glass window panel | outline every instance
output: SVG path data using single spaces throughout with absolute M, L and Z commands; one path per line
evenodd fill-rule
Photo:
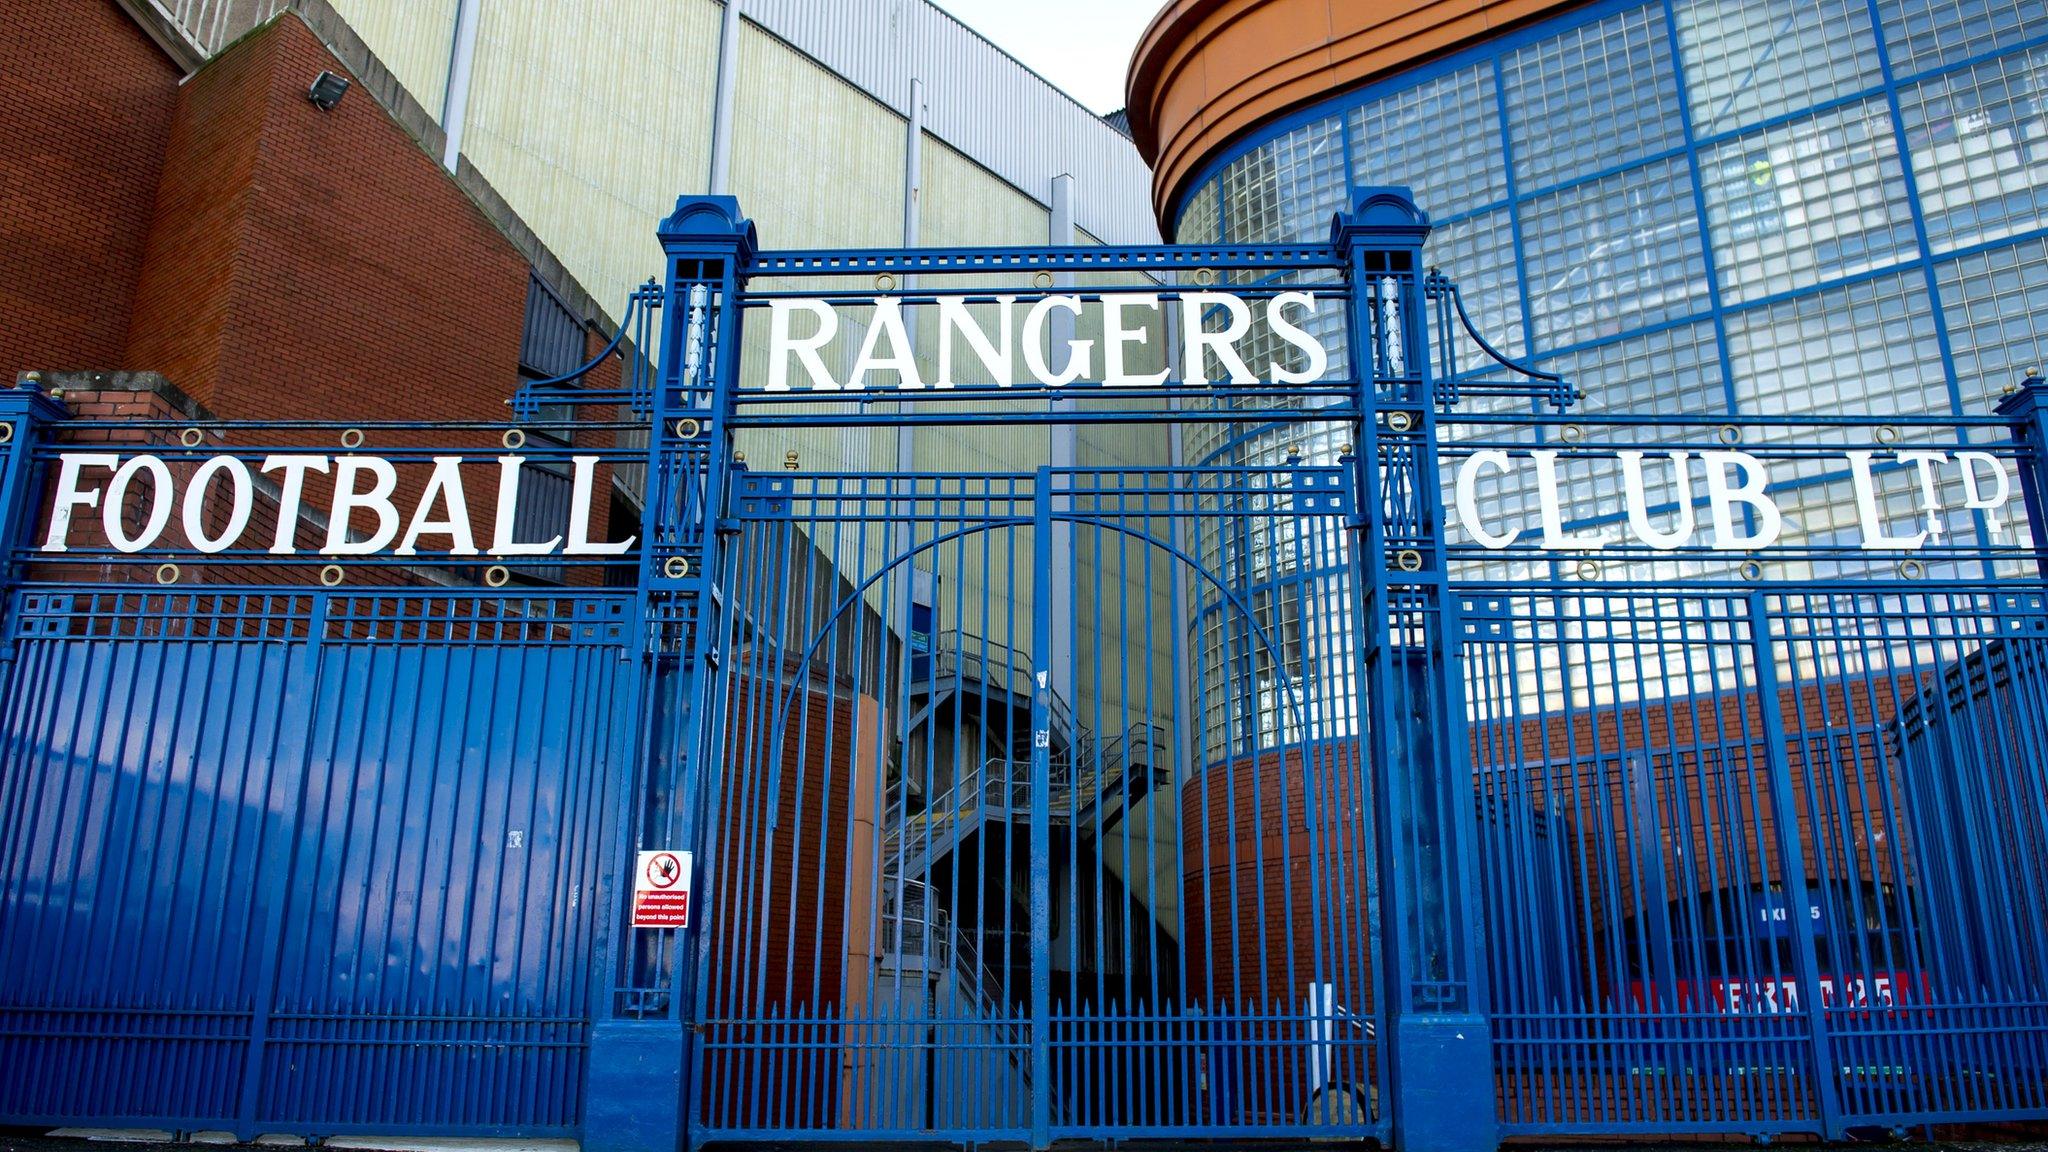
M 1184 244 L 1210 244 L 1220 242 L 1218 180 L 1213 178 L 1207 182 L 1187 201 L 1176 228 L 1176 242 Z
M 1534 342 L 1539 350 L 1564 346 L 1647 326 L 1705 309 L 1708 298 L 1703 256 L 1689 173 L 1683 161 L 1670 158 L 1526 202 L 1522 210 L 1522 228 Z
M 1900 105 L 1930 245 L 1936 252 L 1996 239 L 2048 222 L 2048 110 L 2042 106 L 2048 91 L 2048 48 L 2003 57 L 1905 89 L 1900 94 Z
M 1541 366 L 1560 373 L 1585 395 L 1573 411 L 1583 413 L 1659 412 L 1692 414 L 1727 411 L 1727 401 L 1712 321 L 1699 321 L 1562 355 Z
M 1257 147 L 1230 163 L 1222 173 L 1222 224 L 1228 241 L 1243 243 L 1277 242 L 1327 234 L 1331 217 L 1345 205 L 1348 187 L 1344 170 L 1340 120 L 1332 116 L 1301 127 Z
M 1353 182 L 1362 185 L 1405 185 L 1411 187 L 1423 211 L 1440 218 L 1496 203 L 1505 196 L 1506 184 L 1492 65 L 1489 60 L 1366 103 L 1352 113 Z
M 1992 50 L 2048 29 L 2048 0 L 1879 0 L 1880 23 L 1889 49 L 1894 77 L 1904 78 Z
M 1425 246 L 1425 266 L 1440 269 L 1457 284 L 1463 303 L 1475 326 L 1488 343 L 1510 357 L 1519 357 L 1524 351 L 1524 332 L 1514 265 L 1512 229 L 1508 211 L 1502 208 L 1434 229 Z M 1455 365 L 1460 374 L 1487 372 L 1497 366 L 1458 328 Z M 1448 367 L 1439 361 L 1432 366 L 1441 375 Z
M 1690 0 L 1674 8 L 1695 137 L 1707 137 L 1878 85 L 1882 78 L 1866 0 Z
M 1725 322 L 1737 403 L 1742 412 L 1770 415 L 1817 414 L 1880 415 L 1946 413 L 1950 405 L 1934 320 L 1922 273 L 1910 270 L 1730 315 Z
M 2048 241 L 2034 240 L 1975 254 L 1939 266 L 1937 280 L 1963 407 L 1966 412 L 1980 413 L 2030 368 L 2048 364 L 2042 353 L 2048 350 Z
M 1875 99 L 1742 137 L 1702 152 L 1700 164 L 1723 301 L 1732 304 L 1890 263 L 1910 255 L 1916 246 L 1889 109 L 1882 98 Z
M 1680 145 L 1682 132 L 1662 4 L 1623 12 L 1520 49 L 1502 62 L 1517 180 L 1525 191 L 1557 184 L 1566 179 Z

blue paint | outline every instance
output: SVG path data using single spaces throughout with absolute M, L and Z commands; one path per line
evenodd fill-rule
M 1586 556 L 1528 543 L 1486 554 L 1450 534 L 1441 468 L 1479 443 L 1631 445 L 1628 418 L 1571 413 L 1568 381 L 1503 360 L 1480 382 L 1435 380 L 1426 352 L 1458 322 L 1454 286 L 1421 268 L 1429 223 L 1401 189 L 1363 189 L 1321 243 L 1155 248 L 764 252 L 732 200 L 685 201 L 661 229 L 667 265 L 597 361 L 620 360 L 622 387 L 518 395 L 524 428 L 561 404 L 593 439 L 647 415 L 647 443 L 592 449 L 651 478 L 634 554 L 586 564 L 550 557 L 567 586 L 319 586 L 304 559 L 172 550 L 182 582 L 147 584 L 161 559 L 81 547 L 58 565 L 32 550 L 54 454 L 77 427 L 34 391 L 0 392 L 0 553 L 7 559 L 0 723 L 0 1053 L 0 1120 L 270 1132 L 574 1136 L 595 1150 L 781 1141 L 1346 1137 L 1465 1152 L 1513 1135 L 1813 1132 L 2048 1115 L 2042 803 L 2048 800 L 2048 621 L 2038 547 L 1976 541 L 1915 576 L 1849 538 L 1806 541 L 1770 563 L 1892 564 L 1870 576 L 1679 574 L 1647 565 L 1716 557 L 1611 545 L 1601 558 L 1646 566 L 1622 579 L 1567 579 Z M 1234 390 L 1173 380 L 1142 393 L 1077 380 L 1053 413 L 1028 390 L 829 397 L 831 414 L 786 412 L 742 370 L 743 320 L 792 275 L 838 278 L 841 295 L 986 298 L 1021 272 L 1147 271 L 1178 290 L 1206 268 L 1270 289 L 1311 282 L 1342 310 L 1345 357 L 1326 380 L 1249 411 Z M 1200 463 L 959 472 L 747 468 L 734 437 L 792 426 L 885 427 L 908 420 L 1006 434 L 1049 422 L 1181 425 Z M 1970 437 L 2020 473 L 2029 525 L 2048 526 L 2048 385 L 2031 381 L 1989 418 L 1675 416 L 1653 439 L 1703 448 L 1728 421 L 1759 455 Z M 693 851 L 693 923 L 684 931 L 629 927 L 635 851 Z M 506 429 L 393 424 L 408 462 L 445 450 L 490 458 Z M 254 456 L 336 426 L 223 424 L 219 443 Z M 1496 417 L 1460 407 L 1480 395 L 1528 401 Z M 1072 606 L 1075 641 L 1055 648 L 1054 603 Z M 139 420 L 119 431 L 175 441 L 183 427 Z M 399 557 L 347 571 L 408 577 Z M 1045 542 L 1072 534 L 1070 571 Z M 179 461 L 223 450 L 163 445 Z

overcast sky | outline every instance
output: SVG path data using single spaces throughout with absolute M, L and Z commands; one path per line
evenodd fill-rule
M 1123 86 L 1129 58 L 1142 31 L 1163 4 L 1163 0 L 933 0 L 938 5 L 1100 115 L 1124 106 Z

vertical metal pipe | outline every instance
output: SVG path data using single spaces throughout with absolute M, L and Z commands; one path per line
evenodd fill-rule
M 1066 577 L 1073 573 L 1074 541 L 1072 523 L 1054 526 L 1050 540 L 1041 541 L 1038 546 L 1051 549 L 1052 571 L 1060 577 L 1052 585 L 1050 650 L 1040 657 L 1049 660 L 1055 693 L 1071 705 L 1076 705 L 1074 677 L 1074 582 Z M 1057 248 L 1076 244 L 1073 204 L 1073 177 L 1062 173 L 1051 180 L 1048 244 Z M 1049 363 L 1057 373 L 1067 369 L 1068 353 L 1075 331 L 1076 317 L 1063 309 L 1051 313 Z M 1049 462 L 1053 469 L 1071 469 L 1077 466 L 1077 424 L 1057 421 L 1050 427 Z M 1074 273 L 1062 271 L 1054 273 L 1054 291 L 1063 293 L 1073 290 Z M 1054 412 L 1074 411 L 1074 401 L 1063 398 L 1051 401 Z
M 924 131 L 925 92 L 922 79 L 912 78 L 910 88 L 910 105 L 906 129 L 902 232 L 905 249 L 919 247 L 922 188 L 921 161 L 921 144 Z M 914 429 L 907 422 L 897 427 L 896 462 L 898 471 L 909 471 L 914 465 Z M 913 350 L 916 346 L 916 314 L 906 309 L 905 328 Z M 903 279 L 904 288 L 915 286 L 915 278 L 906 274 Z M 907 621 L 907 604 L 903 618 Z
M 445 138 L 442 163 L 449 172 L 457 170 L 465 124 L 480 14 L 481 0 L 458 0 L 458 5 L 441 120 Z
M 712 195 L 729 195 L 731 140 L 742 0 L 725 0 L 720 32 L 712 123 L 711 152 L 707 191 Z
M 1052 708 L 1045 654 L 1051 650 L 1050 618 L 1046 610 L 1056 575 L 1043 542 L 1051 535 L 1053 474 L 1048 467 L 1037 471 L 1034 490 L 1033 641 L 1034 663 L 1028 833 L 1029 916 L 1031 980 L 1030 1143 L 1036 1150 L 1050 1147 L 1052 1079 L 1051 1043 L 1051 940 L 1050 745 Z

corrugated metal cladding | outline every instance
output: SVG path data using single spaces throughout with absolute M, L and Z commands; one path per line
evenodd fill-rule
M 1158 243 L 1159 235 L 1149 207 L 1149 170 L 1130 141 L 1098 117 L 927 0 L 741 0 L 744 15 L 907 117 L 912 78 L 925 82 L 927 130 L 1042 202 L 1048 201 L 1050 179 L 1063 173 L 1075 176 L 1076 222 L 1091 234 L 1112 244 Z
M 572 310 L 536 276 L 530 274 L 520 356 L 520 367 L 524 371 L 539 377 L 555 377 L 574 372 L 586 359 L 584 330 Z

